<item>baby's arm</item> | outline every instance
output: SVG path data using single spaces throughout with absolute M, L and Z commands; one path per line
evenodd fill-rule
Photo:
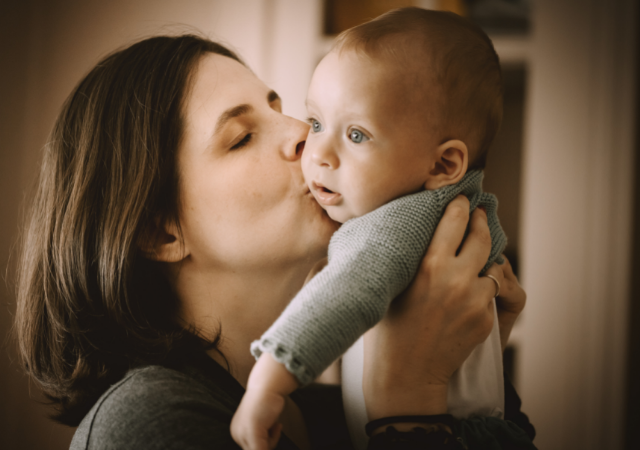
M 252 353 L 260 359 L 249 380 L 257 370 L 270 381 L 256 383 L 250 395 L 249 388 L 234 419 L 236 432 L 254 432 L 266 446 L 270 442 L 276 443 L 279 429 L 275 424 L 284 405 L 284 397 L 298 386 L 312 381 L 332 362 L 341 355 L 366 331 L 381 319 L 393 299 L 402 292 L 414 277 L 430 240 L 448 202 L 461 192 L 469 196 L 473 209 L 479 202 L 487 206 L 488 215 L 495 217 L 496 202 L 494 197 L 480 192 L 481 174 L 468 174 L 460 184 L 436 191 L 419 193 L 397 199 L 373 212 L 345 223 L 334 236 L 330 245 L 328 266 L 309 282 L 260 340 L 252 344 Z M 489 221 L 493 244 L 489 265 L 500 255 L 506 241 L 496 218 Z M 241 426 L 242 419 L 248 421 L 247 426 Z M 252 427 L 263 426 L 259 433 Z
M 414 277 L 431 238 L 447 204 L 461 192 L 468 196 L 472 207 L 482 204 L 486 207 L 492 239 L 492 254 L 485 268 L 500 256 L 506 241 L 495 214 L 497 202 L 491 194 L 481 194 L 482 172 L 470 172 L 458 184 L 431 191 L 424 191 L 397 199 L 365 215 L 348 221 L 334 234 L 329 247 L 329 264 L 304 287 L 275 322 L 250 349 L 257 358 L 264 352 L 270 353 L 292 373 L 302 385 L 309 383 L 339 357 L 365 332 L 382 319 L 391 301 L 405 289 Z
M 276 321 L 250 349 L 257 358 L 264 352 L 270 353 L 297 377 L 302 385 L 312 382 L 330 364 L 343 354 L 358 338 L 382 318 L 392 300 L 403 291 L 414 276 L 426 248 L 427 238 L 419 207 L 415 211 L 407 210 L 400 205 L 385 205 L 382 209 L 347 222 L 335 234 L 330 245 L 328 265 L 305 286 Z M 406 217 L 397 217 L 400 211 L 418 216 L 413 222 L 421 225 L 416 227 L 407 222 Z
M 405 247 L 410 240 L 394 229 L 398 227 L 405 231 L 401 221 L 397 224 L 374 217 L 361 217 L 344 225 L 334 236 L 329 250 L 330 256 L 328 265 L 307 284 L 258 343 L 252 344 L 252 353 L 260 356 L 250 375 L 246 392 L 232 421 L 231 430 L 234 440 L 246 450 L 273 448 L 279 439 L 281 427 L 278 423 L 287 396 L 300 385 L 313 381 L 330 363 L 341 355 L 362 334 L 381 319 L 392 299 L 399 294 L 412 279 L 427 245 L 412 245 Z M 408 268 L 406 252 L 415 253 L 415 269 Z
M 286 397 L 299 386 L 297 379 L 288 371 L 284 365 L 276 361 L 269 353 L 265 352 L 260 357 L 252 370 L 248 380 L 247 389 L 231 422 L 231 434 L 234 440 L 245 450 L 264 450 L 273 449 L 279 440 L 282 427 L 278 420 L 284 409 Z
M 278 420 L 283 411 L 287 396 L 293 392 L 299 385 L 295 376 L 288 371 L 284 365 L 276 361 L 269 353 L 265 351 L 258 359 L 250 374 L 247 385 L 247 389 L 231 422 L 231 434 L 235 441 L 244 449 L 273 449 L 279 440 L 282 427 Z M 306 284 L 326 266 L 328 260 L 324 258 L 310 272 L 304 284 Z

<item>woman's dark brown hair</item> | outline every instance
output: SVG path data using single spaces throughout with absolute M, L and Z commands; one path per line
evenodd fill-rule
M 28 373 L 39 382 L 56 408 L 55 418 L 64 424 L 77 425 L 102 393 L 130 368 L 140 364 L 166 361 L 173 353 L 195 342 L 194 336 L 180 327 L 175 320 L 177 302 L 159 264 L 144 258 L 136 245 L 158 224 L 170 220 L 178 225 L 178 177 L 176 155 L 183 127 L 182 104 L 190 84 L 190 76 L 201 56 L 209 51 L 240 61 L 234 53 L 214 42 L 192 35 L 175 37 L 156 37 L 144 40 L 104 58 L 77 86 L 64 104 L 45 149 L 36 194 L 27 216 L 18 276 L 15 328 L 24 365 Z

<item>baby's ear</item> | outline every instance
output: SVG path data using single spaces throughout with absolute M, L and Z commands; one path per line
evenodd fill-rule
M 434 190 L 447 185 L 452 185 L 460 181 L 467 171 L 468 163 L 468 149 L 465 143 L 459 140 L 449 140 L 442 144 L 436 149 L 430 170 L 428 179 L 424 185 L 427 190 Z
M 142 252 L 145 258 L 156 261 L 165 262 L 178 262 L 189 256 L 189 251 L 185 244 L 181 234 L 177 225 L 171 221 L 167 221 L 167 223 L 163 225 L 156 223 L 147 230 L 144 231 L 138 240 L 138 247 Z

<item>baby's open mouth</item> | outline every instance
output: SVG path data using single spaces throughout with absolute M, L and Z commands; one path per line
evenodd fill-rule
M 336 192 L 326 187 L 320 183 L 314 181 L 312 184 L 313 190 L 314 190 L 318 193 L 327 194 L 337 194 Z
M 339 203 L 342 196 L 338 193 L 331 190 L 319 183 L 313 181 L 312 185 L 315 197 L 320 204 L 324 206 L 330 206 L 335 205 Z

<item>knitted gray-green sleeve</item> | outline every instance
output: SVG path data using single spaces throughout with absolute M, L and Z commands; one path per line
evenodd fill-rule
M 483 172 L 473 171 L 465 175 L 459 183 L 433 191 L 424 191 L 397 199 L 365 215 L 345 222 L 331 239 L 327 266 L 310 281 L 295 297 L 280 316 L 258 341 L 252 342 L 251 351 L 256 358 L 263 352 L 269 352 L 305 385 L 312 381 L 340 356 L 366 331 L 382 319 L 391 301 L 407 287 L 415 275 L 438 223 L 448 203 L 461 193 L 469 198 L 472 210 L 481 204 L 486 208 L 492 240 L 492 251 L 483 272 L 495 261 L 502 262 L 501 254 L 507 242 L 497 217 L 497 198 L 481 191 Z

